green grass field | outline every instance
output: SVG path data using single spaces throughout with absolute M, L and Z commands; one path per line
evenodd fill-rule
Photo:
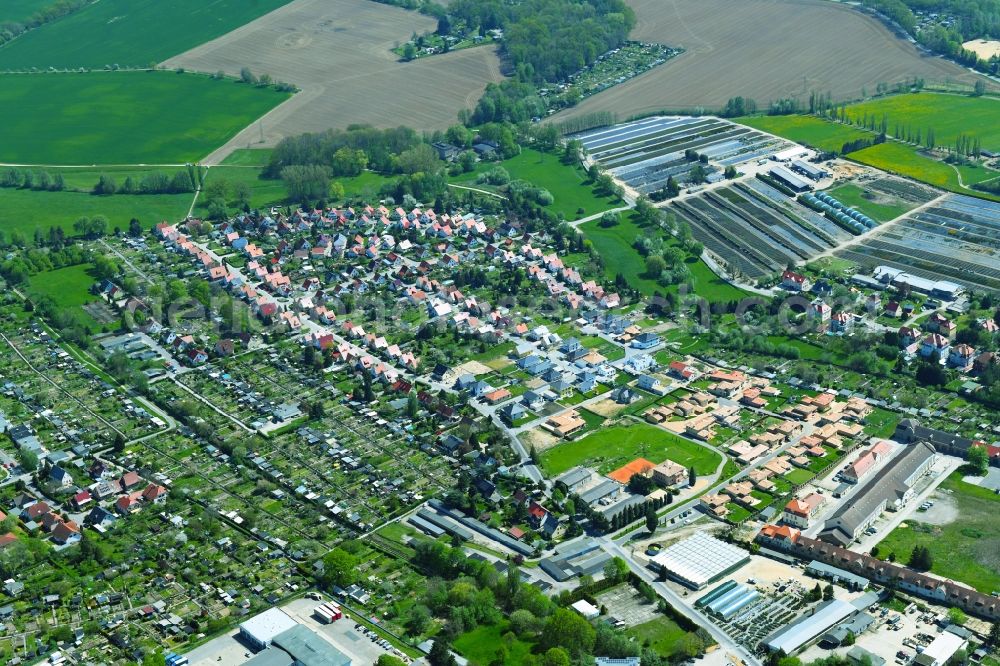
M 0 228 L 7 233 L 22 232 L 29 240 L 37 227 L 45 231 L 54 226 L 62 226 L 67 233 L 73 234 L 72 224 L 81 217 L 105 216 L 109 221 L 111 229 L 118 227 L 125 230 L 133 216 L 148 228 L 161 221 L 180 221 L 187 212 L 194 194 L 133 195 L 95 196 L 84 193 L 0 189 Z
M 916 206 L 899 199 L 895 199 L 883 201 L 874 201 L 866 198 L 864 189 L 852 183 L 847 183 L 827 191 L 828 194 L 847 206 L 853 207 L 877 221 L 886 222 L 904 214 Z M 873 195 L 885 199 L 884 195 Z
M 859 139 L 872 138 L 872 134 L 856 128 L 824 120 L 815 116 L 801 115 L 782 115 L 780 116 L 754 116 L 737 118 L 736 122 L 801 143 L 822 151 L 839 152 L 845 143 Z
M 4 127 L 4 140 L 0 145 L 0 162 L 30 164 L 79 165 L 106 164 L 179 164 L 198 161 L 288 96 L 273 90 L 254 88 L 228 79 L 214 80 L 206 76 L 165 72 L 94 72 L 62 74 L 6 75 L 0 81 L 0 127 Z
M 638 457 L 644 457 L 657 464 L 667 458 L 687 467 L 694 466 L 698 475 L 708 475 L 715 471 L 722 457 L 713 451 L 659 428 L 637 421 L 627 421 L 622 424 L 600 429 L 579 440 L 558 445 L 541 453 L 541 464 L 549 476 L 557 475 L 577 465 L 584 464 L 595 467 L 603 474 L 612 471 Z
M 81 67 L 96 68 L 113 65 L 146 67 L 218 37 L 285 4 L 290 0 L 172 0 L 168 3 L 157 0 L 100 0 L 69 16 L 38 28 L 0 48 L 0 70 L 20 70 Z M 18 6 L 31 4 L 30 0 L 15 0 Z
M 520 154 L 498 164 L 508 171 L 512 179 L 519 179 L 527 181 L 547 190 L 553 195 L 554 202 L 547 208 L 557 215 L 561 213 L 566 220 L 573 220 L 624 205 L 610 197 L 603 197 L 595 193 L 584 171 L 580 167 L 563 164 L 557 155 L 524 148 Z M 475 182 L 478 175 L 495 167 L 496 163 L 479 163 L 475 171 L 452 178 L 449 182 L 471 187 L 480 187 Z M 579 209 L 583 209 L 583 213 L 578 213 Z M 491 189 L 487 186 L 481 189 Z
M 5 0 L 0 8 L 0 23 L 11 21 L 20 22 L 29 18 L 37 11 L 51 4 L 50 0 Z
M 926 136 L 927 129 L 933 129 L 937 145 L 942 146 L 953 145 L 960 134 L 979 138 L 984 149 L 1000 150 L 1000 99 L 935 93 L 920 93 L 894 95 L 847 106 L 848 116 L 859 123 L 866 113 L 869 118 L 876 117 L 880 123 L 883 115 L 888 119 L 888 135 L 893 136 L 895 125 L 908 126 Z
M 239 182 L 245 183 L 251 188 L 251 207 L 260 208 L 284 203 L 287 198 L 287 191 L 282 180 L 266 180 L 260 177 L 261 170 L 256 168 L 237 166 L 217 166 L 209 169 L 205 182 L 206 187 L 213 182 L 224 181 L 228 184 L 230 193 L 229 198 L 232 199 L 232 186 Z M 207 206 L 207 201 L 203 191 L 199 196 L 197 207 L 198 211 L 204 211 Z M 236 204 L 230 201 L 231 206 Z
M 807 470 L 799 468 L 795 468 L 783 475 L 786 480 L 793 484 L 798 485 L 804 484 L 814 478 L 815 475 L 811 472 Z
M 897 425 L 902 419 L 902 414 L 880 408 L 875 408 L 871 414 L 865 420 L 865 425 L 864 429 L 867 434 L 873 437 L 884 438 L 890 437 L 895 431 Z
M 965 483 L 957 471 L 942 483 L 937 492 L 941 495 L 941 489 L 951 491 L 950 500 L 938 499 L 937 502 L 953 501 L 958 509 L 958 519 L 943 525 L 932 525 L 920 522 L 920 513 L 915 513 L 913 518 L 894 530 L 879 544 L 880 556 L 885 558 L 891 551 L 896 554 L 897 560 L 906 562 L 915 545 L 920 544 L 930 548 L 933 561 L 932 572 L 951 579 L 965 583 L 986 594 L 1000 590 L 1000 523 L 995 519 L 1000 507 L 1000 496 L 987 489 Z
M 506 641 L 501 637 L 509 631 L 509 625 L 506 621 L 499 624 L 481 626 L 456 638 L 452 645 L 453 649 L 466 658 L 472 666 L 488 666 L 493 663 L 498 649 L 501 645 L 505 645 L 507 649 L 506 659 L 502 662 L 504 666 L 519 666 L 527 662 L 531 654 L 532 645 L 524 641 L 517 639 Z
M 677 291 L 677 285 L 663 287 L 655 280 L 645 277 L 645 260 L 633 246 L 635 239 L 646 232 L 634 222 L 631 215 L 623 214 L 619 224 L 612 227 L 602 227 L 597 219 L 580 225 L 580 229 L 593 244 L 604 260 L 606 277 L 612 281 L 618 272 L 622 273 L 630 284 L 646 296 L 650 296 L 655 292 Z M 701 259 L 691 257 L 688 262 L 694 292 L 710 301 L 722 301 L 739 300 L 748 294 L 717 277 Z
M 76 307 L 97 300 L 97 297 L 90 293 L 89 289 L 94 283 L 96 279 L 91 273 L 93 267 L 89 264 L 82 264 L 45 272 L 39 273 L 31 277 L 28 282 L 30 292 L 50 297 L 58 305 L 65 308 Z
M 885 142 L 849 154 L 849 158 L 873 167 L 905 176 L 955 192 L 1000 200 L 980 192 L 975 192 L 961 187 L 957 176 L 960 172 L 965 186 L 997 177 L 997 173 L 983 168 L 964 166 L 956 167 L 920 154 L 912 147 L 894 142 Z
M 269 163 L 272 152 L 270 149 L 236 149 L 221 162 L 221 165 L 228 166 L 257 166 L 261 167 L 265 166 Z
M 677 642 L 688 633 L 675 622 L 665 616 L 659 616 L 651 620 L 629 628 L 625 633 L 629 636 L 634 637 L 639 644 L 647 645 L 658 654 L 662 656 L 668 656 L 674 653 Z

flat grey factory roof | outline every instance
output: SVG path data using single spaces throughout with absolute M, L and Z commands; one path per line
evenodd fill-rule
M 800 618 L 782 630 L 766 641 L 767 647 L 773 652 L 783 651 L 786 655 L 790 655 L 807 643 L 816 638 L 838 623 L 858 611 L 853 605 L 845 601 L 834 599 L 819 606 L 812 615 Z

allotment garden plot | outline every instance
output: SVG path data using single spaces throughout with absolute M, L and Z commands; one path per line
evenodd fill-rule
M 971 288 L 1000 290 L 1000 204 L 959 195 L 949 195 L 940 201 L 911 215 L 867 238 L 861 243 L 837 252 L 838 256 L 856 263 L 868 270 L 884 265 L 903 270 L 911 274 L 933 280 L 947 279 Z
M 616 178 L 640 193 L 647 194 L 663 188 L 671 176 L 679 183 L 688 181 L 692 168 L 699 162 L 688 160 L 684 152 L 691 150 L 708 157 L 712 165 L 704 166 L 710 180 L 719 178 L 724 167 L 739 164 L 771 154 L 789 145 L 781 139 L 715 117 L 657 117 L 575 135 L 590 157 Z

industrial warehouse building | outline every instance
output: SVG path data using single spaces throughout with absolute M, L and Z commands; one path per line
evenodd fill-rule
M 352 666 L 351 658 L 341 652 L 331 643 L 307 627 L 300 624 L 278 608 L 272 608 L 246 621 L 239 626 L 239 635 L 241 639 L 259 652 L 244 666 Z
M 750 556 L 746 551 L 705 534 L 700 533 L 672 545 L 653 557 L 651 561 L 653 565 L 681 584 L 696 590 L 700 589 L 745 565 L 749 562 Z
M 269 647 L 277 635 L 298 625 L 291 617 L 278 608 L 271 608 L 240 624 L 239 629 L 239 636 L 252 647 L 259 650 Z
M 842 600 L 832 599 L 818 606 L 812 614 L 803 617 L 784 627 L 763 642 L 769 652 L 780 652 L 790 656 L 818 639 L 836 625 L 858 612 L 855 606 Z
M 859 489 L 850 502 L 846 502 L 827 520 L 818 536 L 822 540 L 839 546 L 848 546 L 887 509 L 894 510 L 906 503 L 912 496 L 915 483 L 929 471 L 936 457 L 936 450 L 929 443 L 921 441 L 907 446 L 904 451 L 891 460 Z

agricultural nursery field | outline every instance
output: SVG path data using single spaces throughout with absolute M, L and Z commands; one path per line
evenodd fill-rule
M 287 94 L 248 86 L 228 79 L 215 80 L 205 76 L 164 72 L 131 72 L 109 72 L 6 75 L 0 85 L 0 126 L 5 127 L 5 139 L 0 148 L 0 162 L 31 164 L 179 164 L 198 161 L 265 112 L 287 98 Z
M 858 122 L 865 116 L 887 119 L 890 135 L 896 125 L 918 129 L 925 135 L 927 129 L 933 128 L 936 143 L 942 146 L 953 145 L 960 134 L 974 138 L 979 138 L 984 149 L 1000 151 L 1000 99 L 988 96 L 976 97 L 950 94 L 930 93 L 902 94 L 879 98 L 848 106 L 846 110 L 849 117 Z
M 588 155 L 611 174 L 639 193 L 649 194 L 663 188 L 671 177 L 679 183 L 688 182 L 694 162 L 685 158 L 686 151 L 693 150 L 708 157 L 710 164 L 702 166 L 710 179 L 726 166 L 737 165 L 778 151 L 788 146 L 785 141 L 752 130 L 746 127 L 713 117 L 678 116 L 674 117 L 655 117 L 615 126 L 602 128 L 574 135 L 581 143 Z
M 990 490 L 964 482 L 960 473 L 955 472 L 941 484 L 934 499 L 938 503 L 952 503 L 958 514 L 943 524 L 921 523 L 920 512 L 891 532 L 878 546 L 882 557 L 895 552 L 897 559 L 905 561 L 915 545 L 920 544 L 930 548 L 933 561 L 932 572 L 941 576 L 968 584 L 983 593 L 990 594 L 1000 589 L 1000 523 L 995 519 L 1000 506 L 1000 497 Z
M 381 127 L 406 125 L 419 129 L 441 129 L 457 122 L 457 111 L 474 106 L 488 82 L 502 80 L 495 49 L 486 47 L 462 50 L 405 63 L 391 52 L 392 47 L 415 32 L 420 33 L 436 28 L 434 19 L 370 0 L 299 0 L 224 36 L 167 60 L 164 65 L 210 72 L 221 70 L 236 76 L 243 67 L 296 85 L 302 90 L 294 98 L 231 142 L 230 148 L 259 145 L 262 128 L 265 145 L 272 145 L 285 136 L 360 123 Z
M 825 192 L 845 205 L 858 210 L 866 215 L 880 222 L 886 222 L 896 218 L 915 208 L 916 204 L 871 187 L 867 184 L 859 185 L 852 183 L 846 183 Z
M 950 80 L 971 83 L 976 77 L 956 64 L 941 59 L 921 56 L 913 45 L 893 36 L 880 22 L 845 5 L 807 0 L 709 0 L 681 3 L 652 0 L 630 0 L 638 19 L 630 38 L 684 48 L 685 53 L 639 77 L 591 97 L 574 108 L 554 116 L 555 120 L 584 117 L 595 112 L 614 112 L 622 119 L 667 109 L 722 108 L 733 95 L 751 96 L 764 108 L 770 101 L 794 96 L 805 102 L 811 91 L 830 92 L 833 99 L 858 99 L 865 88 L 873 92 L 879 82 L 893 83 L 919 76 L 929 82 Z
M 736 122 L 795 141 L 821 151 L 839 152 L 845 143 L 872 137 L 871 133 L 847 125 L 831 122 L 811 115 L 761 115 L 737 118 Z
M 22 70 L 77 67 L 98 68 L 110 65 L 146 67 L 229 32 L 285 4 L 290 0 L 172 0 L 168 3 L 157 0 L 100 0 L 71 15 L 33 30 L 0 48 L 0 70 Z M 17 5 L 33 4 L 24 0 L 17 0 Z
M 961 185 L 969 185 L 998 177 L 998 173 L 981 167 L 963 166 L 955 166 L 931 158 L 921 154 L 914 148 L 904 144 L 889 141 L 848 154 L 850 159 L 888 172 L 902 175 L 955 192 L 973 192 Z M 985 193 L 975 192 L 975 195 L 984 198 L 997 198 Z
M 759 180 L 748 179 L 734 185 L 672 203 L 671 210 L 691 227 L 693 236 L 724 261 L 730 269 L 751 278 L 760 278 L 780 271 L 790 263 L 806 261 L 848 239 L 850 235 L 835 223 L 794 201 Z
M 193 194 L 169 194 L 97 196 L 80 192 L 56 192 L 13 189 L 0 189 L 0 229 L 7 233 L 18 232 L 31 239 L 35 229 L 46 231 L 52 226 L 60 226 L 69 234 L 73 234 L 73 223 L 81 217 L 105 216 L 109 221 L 111 230 L 117 227 L 125 230 L 133 217 L 138 218 L 143 225 L 149 227 L 161 221 L 178 221 L 184 218 L 193 198 Z
M 557 155 L 524 148 L 519 155 L 499 163 L 510 175 L 512 179 L 522 179 L 547 190 L 552 194 L 554 201 L 547 208 L 557 215 L 562 214 L 565 219 L 570 220 L 599 213 L 623 205 L 621 201 L 597 194 L 586 173 L 578 166 L 564 164 Z M 478 164 L 475 171 L 450 179 L 452 183 L 483 189 L 490 189 L 488 185 L 484 186 L 476 182 L 478 175 L 494 168 L 496 163 L 487 162 Z
M 580 229 L 604 259 L 606 277 L 611 280 L 619 273 L 623 274 L 630 284 L 644 295 L 651 296 L 654 292 L 676 290 L 677 286 L 663 287 L 656 280 L 646 277 L 644 260 L 633 245 L 637 237 L 646 233 L 642 228 L 635 224 L 630 215 L 625 214 L 618 225 L 611 227 L 602 227 L 599 220 L 593 220 L 580 225 Z M 694 292 L 712 302 L 738 300 L 746 296 L 745 292 L 729 284 L 715 274 L 700 258 L 690 257 L 687 262 L 691 275 L 691 287 Z
M 837 256 L 852 261 L 868 271 L 879 265 L 892 266 L 929 279 L 946 279 L 972 288 L 1000 290 L 1000 204 L 959 195 L 949 196 L 865 238 L 863 242 L 837 252 Z
M 693 466 L 699 475 L 713 474 L 722 460 L 721 455 L 706 447 L 654 426 L 638 421 L 605 427 L 586 436 L 580 440 L 563 443 L 541 453 L 541 465 L 547 476 L 555 476 L 577 465 L 594 466 L 601 474 L 609 472 L 638 457 L 644 457 L 656 463 L 669 459 L 686 467 Z

